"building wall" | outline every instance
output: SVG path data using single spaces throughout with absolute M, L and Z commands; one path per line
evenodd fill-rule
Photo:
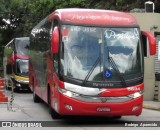
M 145 67 L 144 72 L 144 81 L 145 89 L 144 96 L 144 100 L 149 101 L 154 99 L 155 80 L 155 75 L 154 66 L 155 68 L 154 60 L 154 56 L 150 56 L 149 54 L 149 56 L 144 58 L 144 63 Z M 152 32 L 154 35 L 154 32 L 160 32 L 160 14 L 158 13 L 131 13 L 137 20 L 140 26 L 141 30 L 148 31 Z

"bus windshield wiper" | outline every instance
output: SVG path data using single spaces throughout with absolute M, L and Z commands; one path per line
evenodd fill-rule
M 123 76 L 120 72 L 115 62 L 111 56 L 110 55 L 110 51 L 108 47 L 107 40 L 106 43 L 106 47 L 108 52 L 107 57 L 109 63 L 110 61 L 111 65 L 118 75 L 121 81 L 122 86 L 126 87 L 127 86 L 125 80 Z
M 124 79 L 117 66 L 115 63 L 115 62 L 112 57 L 109 56 L 108 59 L 109 57 L 109 62 L 110 62 L 113 68 L 117 73 L 118 74 L 120 79 L 123 86 L 126 87 L 126 83 Z M 108 50 L 109 52 L 109 49 Z
M 82 86 L 84 86 L 86 82 L 89 78 L 92 73 L 96 67 L 100 60 L 100 55 L 95 62 L 90 70 L 86 76 L 82 84 Z
M 115 62 L 112 57 L 109 56 L 108 59 L 109 57 L 109 62 L 110 62 L 113 68 L 117 73 L 118 74 L 120 79 L 123 86 L 126 87 L 126 83 L 124 79 L 117 66 L 115 63 Z M 84 80 L 82 84 L 82 86 L 84 86 L 86 82 L 89 78 L 92 73 L 96 67 L 100 60 L 100 56 L 99 56 L 94 64 L 88 73 Z

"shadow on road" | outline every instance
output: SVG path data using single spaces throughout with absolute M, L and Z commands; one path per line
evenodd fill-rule
M 87 116 L 64 116 L 62 119 L 58 120 L 49 121 L 43 122 L 43 126 L 46 127 L 50 127 L 48 126 L 55 127 L 61 127 L 59 126 L 64 127 L 124 127 L 126 123 L 128 124 L 132 122 L 128 121 L 117 119 L 110 117 L 97 117 L 93 116 L 95 117 Z

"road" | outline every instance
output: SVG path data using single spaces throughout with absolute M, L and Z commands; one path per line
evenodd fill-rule
M 120 119 L 113 119 L 105 117 L 65 117 L 61 119 L 57 120 L 53 120 L 50 115 L 48 106 L 44 102 L 38 103 L 33 103 L 32 97 L 32 93 L 31 93 L 24 91 L 20 91 L 22 92 L 14 93 L 14 100 L 12 105 L 12 109 L 8 110 L 7 109 L 7 105 L 5 104 L 0 104 L 0 113 L 1 111 L 0 117 L 0 121 L 22 121 L 22 123 L 29 121 L 27 122 L 33 121 L 37 123 L 37 122 L 42 121 L 48 121 L 46 122 L 42 122 L 42 125 L 48 127 L 48 129 L 50 129 L 49 127 L 53 127 L 57 130 L 57 126 L 60 129 L 59 127 L 65 127 L 65 129 L 73 128 L 77 128 L 77 130 L 88 130 L 91 126 L 93 130 L 99 130 L 99 128 L 104 129 L 107 127 L 111 127 L 111 130 L 117 129 L 118 127 L 122 127 L 122 129 L 128 129 L 136 127 L 137 125 L 140 126 L 139 122 L 143 123 L 140 125 L 144 125 L 148 124 L 148 120 L 150 125 L 156 125 L 157 122 L 159 126 L 160 124 L 160 111 L 151 110 L 147 109 L 143 109 L 143 110 L 142 114 L 138 117 L 134 116 L 124 116 Z M 7 94 L 10 100 L 11 97 L 11 91 L 6 90 L 6 96 Z M 153 129 L 158 130 L 160 127 L 156 127 Z M 147 127 L 143 128 L 143 129 L 147 129 Z M 142 127 L 138 127 L 140 128 L 142 129 Z M 146 121 L 146 122 L 142 122 L 144 121 Z

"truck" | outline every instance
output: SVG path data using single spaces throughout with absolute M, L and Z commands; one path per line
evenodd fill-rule
M 29 62 L 29 86 L 33 94 L 33 98 L 34 102 L 38 102 L 42 100 L 48 104 L 51 115 L 53 119 L 59 118 L 65 115 L 75 115 L 82 116 L 86 115 L 91 116 L 109 116 L 118 118 L 129 115 L 139 116 L 142 111 L 144 87 L 144 63 L 143 44 L 147 42 L 149 45 L 149 49 L 150 55 L 154 55 L 156 52 L 156 41 L 154 36 L 148 31 L 141 31 L 136 19 L 131 14 L 117 11 L 92 9 L 84 9 L 71 8 L 67 9 L 57 9 L 41 21 L 32 29 L 30 37 Z
M 15 37 L 17 38 L 13 38 L 4 48 L 4 58 L 3 62 L 4 70 L 4 77 L 7 90 L 8 89 L 12 89 L 15 91 L 29 89 L 29 79 L 28 75 L 29 67 L 28 61 L 29 61 L 28 53 L 29 45 L 29 37 Z

